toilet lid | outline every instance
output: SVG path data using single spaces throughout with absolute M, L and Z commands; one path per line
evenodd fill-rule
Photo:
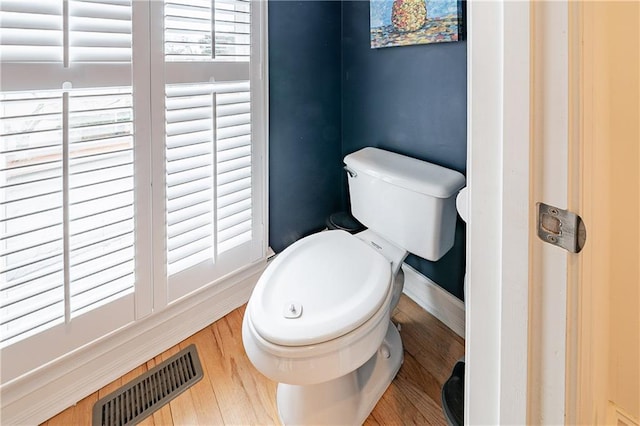
M 336 230 L 319 233 L 302 239 L 287 248 L 269 265 L 256 285 L 247 308 L 256 331 L 266 340 L 276 344 L 288 346 L 301 346 L 325 342 L 348 333 L 364 323 L 379 310 L 389 291 L 391 282 L 391 264 L 382 255 L 359 239 L 344 231 Z

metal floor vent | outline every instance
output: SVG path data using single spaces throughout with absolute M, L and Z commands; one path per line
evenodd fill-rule
M 147 372 L 96 402 L 93 408 L 93 426 L 119 426 L 135 424 L 148 416 L 179 395 L 201 379 L 204 374 L 198 356 L 195 345 L 193 344 Z

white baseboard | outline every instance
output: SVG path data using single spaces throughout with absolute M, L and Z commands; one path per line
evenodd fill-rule
M 465 307 L 463 302 L 405 263 L 403 269 L 405 276 L 404 288 L 403 292 L 420 306 L 442 322 L 457 334 L 463 338 L 465 337 Z
M 153 314 L 61 358 L 12 382 L 1 385 L 1 424 L 12 425 L 39 424 L 60 412 L 138 366 L 173 346 L 247 302 L 253 288 L 267 263 L 261 262 L 230 278 L 193 294 Z

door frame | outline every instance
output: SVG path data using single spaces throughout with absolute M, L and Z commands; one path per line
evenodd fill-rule
M 530 2 L 467 2 L 468 45 L 468 113 L 467 184 L 469 188 L 469 219 L 467 227 L 467 248 L 466 333 L 465 420 L 473 424 L 525 424 L 527 409 L 529 238 L 529 211 L 521 207 L 529 204 L 529 197 L 530 13 Z
M 568 120 L 568 47 L 569 1 L 556 2 L 467 2 L 468 46 L 468 154 L 469 217 L 467 235 L 466 350 L 465 417 L 470 424 L 521 424 L 536 423 L 565 424 L 566 308 L 567 255 L 558 248 L 544 244 L 535 236 L 535 202 L 541 200 L 567 208 Z M 553 111 L 558 119 L 539 122 L 531 118 L 548 109 L 547 116 Z M 559 99 L 551 97 L 555 93 L 563 94 Z

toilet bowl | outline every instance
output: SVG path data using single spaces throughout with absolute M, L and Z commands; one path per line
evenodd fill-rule
M 464 184 L 464 177 L 459 173 L 422 161 L 373 148 L 366 148 L 346 157 L 353 215 L 369 229 L 355 235 L 339 230 L 326 231 L 306 237 L 289 246 L 270 263 L 256 285 L 245 310 L 242 333 L 245 350 L 251 362 L 263 374 L 277 383 L 277 406 L 282 424 L 362 424 L 397 373 L 403 361 L 402 343 L 399 332 L 390 319 L 401 293 L 404 279 L 401 266 L 409 251 L 430 260 L 437 260 L 452 246 L 455 227 L 455 194 Z
M 363 422 L 400 367 L 403 357 L 400 336 L 390 320 L 393 301 L 401 290 L 403 277 L 400 272 L 393 276 L 392 261 L 366 242 L 370 232 L 354 236 L 340 229 L 316 234 L 298 241 L 278 256 L 261 277 L 247 306 L 243 323 L 243 341 L 247 355 L 257 369 L 271 380 L 278 382 L 278 409 L 283 424 L 357 424 Z M 397 256 L 394 263 L 400 263 L 407 253 L 390 247 L 381 237 L 376 244 Z

